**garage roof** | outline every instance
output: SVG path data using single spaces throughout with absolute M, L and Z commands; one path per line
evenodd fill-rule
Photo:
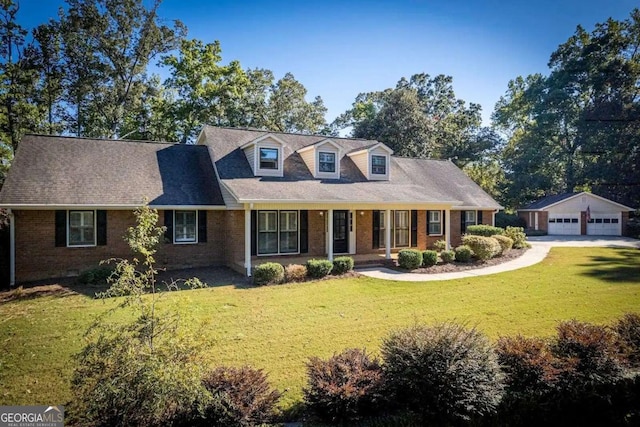
M 586 192 L 570 192 L 566 193 L 548 196 L 530 204 L 523 208 L 517 210 L 520 211 L 540 211 L 545 210 L 553 206 L 570 199 L 583 195 L 588 195 L 618 206 L 625 211 L 634 211 L 635 209 L 621 204 L 611 200 L 595 194 Z

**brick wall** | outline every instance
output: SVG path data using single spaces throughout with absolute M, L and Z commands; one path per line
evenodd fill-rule
M 308 255 L 321 257 L 326 255 L 326 235 L 325 228 L 326 230 L 325 222 L 327 213 L 323 211 L 323 215 L 319 215 L 321 211 L 315 210 L 308 210 Z
M 98 266 L 101 260 L 113 258 L 131 257 L 131 252 L 123 237 L 128 227 L 134 225 L 135 219 L 132 211 L 107 211 L 107 245 L 83 248 L 55 247 L 55 211 L 35 211 L 23 210 L 14 212 L 16 220 L 16 281 L 21 282 L 76 275 L 83 270 Z M 223 264 L 225 233 L 220 232 L 225 215 L 223 211 L 207 211 L 207 243 L 180 245 L 160 244 L 156 258 L 159 267 L 171 269 L 179 268 Z M 164 224 L 164 213 L 160 212 L 159 224 Z
M 453 209 L 450 213 L 450 220 L 451 222 L 450 227 L 451 237 L 450 239 L 451 247 L 454 248 L 458 246 L 462 243 L 461 224 L 461 219 L 462 211 L 453 211 Z
M 362 211 L 358 210 L 357 212 L 356 235 L 356 253 L 363 254 L 378 253 L 379 249 L 373 249 L 373 211 L 369 210 Z M 364 215 L 360 215 L 360 212 L 364 212 Z
M 629 212 L 623 211 L 622 210 L 621 217 L 621 228 L 622 236 L 632 237 L 636 237 L 634 236 L 629 236 L 628 226 L 629 218 Z

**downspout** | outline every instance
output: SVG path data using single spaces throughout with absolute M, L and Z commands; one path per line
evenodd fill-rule
M 10 275 L 10 287 L 15 287 L 15 218 L 14 214 L 11 209 L 8 209 L 9 222 L 10 228 L 10 249 L 9 253 Z
M 492 217 L 492 226 L 496 227 L 495 226 L 495 216 L 499 211 L 499 209 L 495 209 L 493 212 Z

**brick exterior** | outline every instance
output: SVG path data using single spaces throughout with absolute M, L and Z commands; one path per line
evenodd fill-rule
M 523 212 L 518 212 L 518 217 L 524 220 L 526 229 L 535 229 L 535 216 L 536 212 L 530 211 L 525 211 Z M 546 211 L 538 211 L 538 230 L 544 231 L 548 231 L 548 219 L 549 213 Z M 532 221 L 529 220 L 530 213 L 531 215 Z
M 379 253 L 381 250 L 373 248 L 373 211 L 369 210 L 362 211 L 358 210 L 357 212 L 356 235 L 356 252 L 359 254 L 364 254 Z M 365 214 L 360 215 L 360 211 Z
M 633 237 L 637 237 L 635 236 L 630 236 L 630 234 L 628 230 L 628 225 L 630 213 L 626 211 L 622 211 L 624 212 L 621 212 L 621 230 L 622 236 Z
M 325 256 L 326 252 L 326 231 L 325 233 L 326 225 L 326 217 L 327 213 L 323 211 L 323 215 L 319 215 L 321 211 L 313 210 L 308 210 L 308 255 L 311 256 L 319 256 L 317 257 Z

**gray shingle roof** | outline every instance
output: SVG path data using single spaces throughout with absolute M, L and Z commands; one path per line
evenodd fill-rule
M 557 203 L 574 196 L 579 193 L 573 192 L 568 192 L 566 193 L 558 194 L 545 197 L 530 204 L 519 210 L 536 210 L 543 209 L 553 204 Z
M 151 205 L 162 206 L 194 205 L 199 206 L 224 205 L 208 148 L 203 146 L 61 137 L 33 135 L 26 135 L 22 140 L 0 195 L 0 205 L 60 205 L 137 206 L 147 196 Z
M 500 208 L 499 204 L 462 172 L 459 168 L 449 161 L 391 157 L 390 181 L 368 181 L 348 156 L 342 156 L 340 164 L 341 168 L 340 179 L 315 179 L 296 150 L 310 145 L 327 138 L 326 136 L 279 133 L 248 129 L 223 128 L 206 126 L 203 130 L 204 141 L 212 150 L 219 176 L 223 184 L 241 201 L 294 201 L 309 202 L 330 201 L 334 202 L 385 203 L 403 202 L 426 203 L 451 202 L 464 206 L 496 209 Z M 238 147 L 270 133 L 285 143 L 284 152 L 284 178 L 255 177 L 243 151 Z M 359 139 L 330 137 L 330 139 L 342 147 L 345 154 L 375 145 L 376 141 Z

